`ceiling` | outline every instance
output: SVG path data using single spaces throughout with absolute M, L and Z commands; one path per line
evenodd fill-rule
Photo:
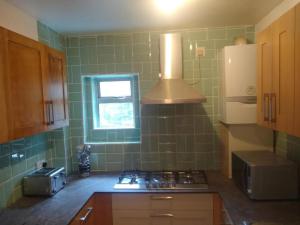
M 159 10 L 154 0 L 6 0 L 9 2 L 48 25 L 52 28 L 59 32 L 67 33 L 82 32 L 104 32 L 133 30 L 162 29 L 221 26 L 236 25 L 251 25 L 257 23 L 277 5 L 284 0 L 189 0 L 185 0 L 185 3 L 172 14 L 166 14 Z

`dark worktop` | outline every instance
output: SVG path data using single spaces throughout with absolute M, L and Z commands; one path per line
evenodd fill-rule
M 113 186 L 117 181 L 117 173 L 98 173 L 87 178 L 79 179 L 71 176 L 70 181 L 66 187 L 54 196 L 50 198 L 30 197 L 24 197 L 11 207 L 0 211 L 0 225 L 66 225 L 75 215 L 94 192 L 139 192 L 134 190 L 130 191 L 118 190 L 114 190 Z M 236 187 L 231 180 L 226 178 L 217 172 L 207 172 L 209 186 L 209 190 L 185 191 L 175 191 L 178 192 L 218 192 L 222 196 L 225 207 L 232 220 L 235 225 L 245 225 L 244 221 L 249 222 L 275 222 L 281 225 L 300 225 L 300 201 L 254 201 L 250 200 L 240 191 Z M 151 191 L 154 192 L 167 192 L 165 191 Z M 151 192 L 146 190 L 140 192 Z

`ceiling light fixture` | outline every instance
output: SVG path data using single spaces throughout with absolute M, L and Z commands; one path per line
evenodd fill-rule
M 156 4 L 161 10 L 162 11 L 169 14 L 170 13 L 171 13 L 175 12 L 177 8 L 181 6 L 184 2 L 186 0 L 155 0 Z

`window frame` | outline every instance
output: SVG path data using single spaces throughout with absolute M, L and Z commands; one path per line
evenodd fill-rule
M 102 76 L 104 77 L 98 77 L 94 79 L 93 91 L 93 95 L 96 95 L 93 108 L 93 112 L 96 116 L 93 115 L 93 129 L 96 130 L 117 130 L 132 129 L 136 129 L 137 124 L 136 117 L 136 107 L 135 98 L 136 98 L 134 90 L 134 78 L 131 76 L 125 77 L 117 77 L 119 76 L 114 77 L 108 76 L 109 77 Z M 133 111 L 133 120 L 134 126 L 130 128 L 121 127 L 115 128 L 101 128 L 100 121 L 100 113 L 99 108 L 101 104 L 105 104 L 106 103 L 132 103 Z M 117 97 L 101 97 L 101 93 L 100 82 L 107 82 L 118 81 L 130 81 L 131 96 Z M 96 92 L 95 88 L 97 88 Z

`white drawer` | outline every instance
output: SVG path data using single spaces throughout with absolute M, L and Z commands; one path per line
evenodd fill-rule
M 113 213 L 113 224 L 116 225 L 213 225 L 213 212 L 210 210 L 194 211 L 172 210 L 174 211 L 158 210 L 141 210 L 137 211 L 129 210 L 115 210 Z
M 202 194 L 178 194 L 174 195 L 173 206 L 172 204 L 172 209 L 177 210 L 213 210 L 213 195 L 211 194 L 204 194 L 200 193 Z
M 112 205 L 113 209 L 124 210 L 130 210 L 128 209 L 137 210 L 164 209 L 169 210 L 213 210 L 213 201 L 212 194 L 183 194 L 179 193 L 173 194 L 138 194 L 124 193 L 122 194 L 112 194 Z
M 112 209 L 115 210 L 143 210 L 150 209 L 150 203 L 149 199 L 150 199 L 148 194 L 139 194 L 123 193 L 117 194 L 112 194 Z

